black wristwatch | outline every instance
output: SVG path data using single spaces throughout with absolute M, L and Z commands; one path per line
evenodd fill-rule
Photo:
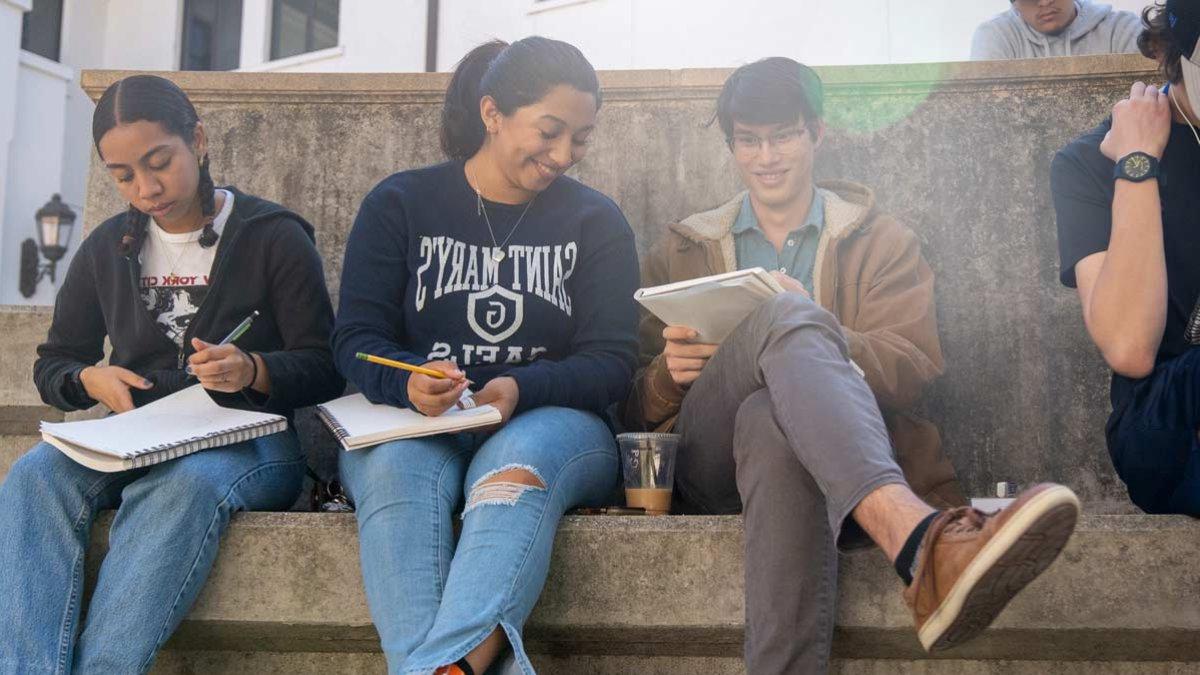
M 1121 179 L 1137 183 L 1153 178 L 1157 178 L 1159 174 L 1159 160 L 1144 152 L 1136 151 L 1126 155 L 1118 160 L 1114 165 L 1113 180 Z

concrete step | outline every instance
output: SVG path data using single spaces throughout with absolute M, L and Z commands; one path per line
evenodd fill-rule
M 742 531 L 739 517 L 571 517 L 565 518 L 558 534 L 548 583 L 526 631 L 530 652 L 553 656 L 639 656 L 729 658 L 740 656 L 743 629 Z M 958 659 L 996 661 L 1200 661 L 1200 615 L 1194 600 L 1200 596 L 1200 525 L 1188 518 L 1140 516 L 1085 516 L 1062 558 L 1013 603 L 988 632 L 949 655 Z M 361 588 L 354 518 L 350 514 L 260 513 L 237 515 L 223 546 L 212 576 L 192 612 L 170 644 L 180 651 L 331 652 L 376 652 L 378 647 Z M 880 553 L 869 551 L 842 557 L 835 656 L 862 659 L 924 660 L 893 571 Z M 108 515 L 94 533 L 92 566 L 104 545 Z
M 36 346 L 45 340 L 52 318 L 52 308 L 41 306 L 18 306 L 2 305 L 0 309 L 0 333 L 3 337 L 3 348 L 0 352 L 0 403 L 7 406 L 34 406 L 42 404 L 32 382 L 33 364 L 36 359 Z
M 834 659 L 830 669 L 831 675 L 1048 675 L 1193 675 L 1200 671 L 1200 665 L 1187 663 L 1131 661 L 1115 662 L 1078 661 L 990 661 L 949 659 L 907 660 Z M 214 673 L 253 673 L 257 675 L 376 675 L 387 670 L 382 654 L 348 653 L 186 652 L 166 650 L 160 656 L 151 672 L 155 675 L 194 675 Z M 539 672 L 548 675 L 568 673 L 572 675 L 623 675 L 652 673 L 656 675 L 743 675 L 746 671 L 740 658 L 594 656 L 552 657 L 534 654 L 531 659 Z
M 0 481 L 5 477 L 13 463 L 23 454 L 41 440 L 40 436 L 24 434 L 18 435 L 6 434 L 0 436 Z
M 0 405 L 0 482 L 5 477 L 13 463 L 23 454 L 41 440 L 39 429 L 40 421 L 60 422 L 66 419 L 80 419 L 87 415 L 95 413 L 77 412 L 67 416 L 61 411 L 45 405 L 17 405 Z

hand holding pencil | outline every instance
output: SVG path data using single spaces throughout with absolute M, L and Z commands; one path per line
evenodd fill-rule
M 434 361 L 422 364 L 423 368 L 437 372 L 438 376 L 429 375 L 419 372 L 413 372 L 408 379 L 407 391 L 410 402 L 419 411 L 428 416 L 438 416 L 455 407 L 463 393 L 470 384 L 465 375 L 452 361 Z
M 188 359 L 187 373 L 191 377 L 196 377 L 206 389 L 228 393 L 234 393 L 246 388 L 256 388 L 262 393 L 269 393 L 269 379 L 261 359 L 237 347 L 234 342 L 249 330 L 253 322 L 261 313 L 255 309 L 218 343 L 213 344 L 195 337 L 190 341 L 195 352 Z
M 433 361 L 418 366 L 407 363 L 363 353 L 357 353 L 356 358 L 380 365 L 408 371 L 412 373 L 408 379 L 407 390 L 408 397 L 413 407 L 427 416 L 439 416 L 457 405 L 463 393 L 471 383 L 452 361 Z
M 439 416 L 455 406 L 464 407 L 461 401 L 462 394 L 471 383 L 453 362 L 445 361 L 428 362 L 420 366 L 359 352 L 355 357 L 361 360 L 410 372 L 407 391 L 412 406 L 427 416 Z M 503 420 L 493 429 L 506 423 L 511 417 L 519 400 L 519 386 L 513 377 L 500 377 L 492 380 L 481 390 L 473 396 L 473 404 L 495 406 L 500 412 Z

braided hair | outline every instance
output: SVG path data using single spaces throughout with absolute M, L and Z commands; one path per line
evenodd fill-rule
M 209 171 L 209 158 L 206 152 L 200 163 L 198 191 L 201 202 L 201 210 L 204 221 L 203 231 L 198 241 L 201 247 L 207 248 L 216 244 L 218 236 L 213 227 L 215 216 L 215 187 Z
M 199 120 L 196 110 L 184 92 L 170 80 L 155 75 L 134 75 L 119 80 L 108 87 L 97 103 L 92 122 L 93 140 L 99 154 L 100 141 L 107 132 L 118 125 L 141 121 L 158 123 L 168 132 L 191 143 Z M 215 216 L 215 187 L 209 171 L 209 160 L 207 154 L 200 160 L 198 192 L 204 228 L 198 244 L 206 248 L 216 245 L 218 236 L 213 227 Z M 124 230 L 117 248 L 119 254 L 126 257 L 136 256 L 140 251 L 148 231 L 149 216 L 130 204 L 125 216 Z

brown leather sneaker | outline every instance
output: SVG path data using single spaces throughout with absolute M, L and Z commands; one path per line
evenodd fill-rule
M 994 514 L 986 514 L 970 507 L 961 507 L 940 513 L 930 525 L 924 536 L 913 582 L 904 592 L 905 599 L 913 613 L 919 640 L 927 651 L 941 651 L 970 640 L 987 627 L 1018 592 L 1047 568 L 1055 560 L 1073 533 L 1080 511 L 1080 501 L 1068 487 L 1054 484 L 1040 484 L 1023 492 L 1006 508 Z

